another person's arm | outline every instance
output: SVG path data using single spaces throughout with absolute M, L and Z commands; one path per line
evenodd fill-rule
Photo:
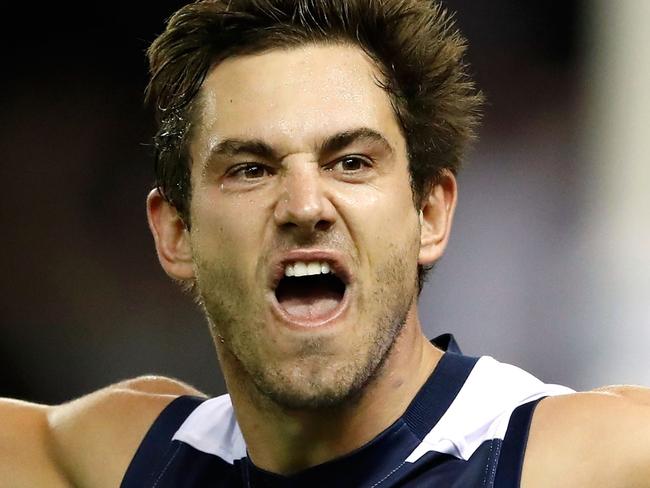
M 203 395 L 192 387 L 171 379 L 148 376 L 119 383 L 60 406 L 38 405 L 11 399 L 0 399 L 0 488 L 45 487 L 51 488 L 76 487 L 88 487 L 97 488 L 118 486 L 140 442 L 155 419 L 165 406 L 179 395 Z
M 546 487 L 550 486 L 557 487 L 650 488 L 650 389 L 638 387 L 616 386 L 578 394 L 548 398 L 540 403 L 533 419 L 525 459 L 521 486 L 525 488 Z

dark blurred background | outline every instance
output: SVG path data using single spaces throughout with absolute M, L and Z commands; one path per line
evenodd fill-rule
M 614 382 L 650 383 L 650 360 L 645 353 L 650 322 L 646 297 L 650 289 L 648 251 L 648 200 L 642 184 L 648 161 L 641 151 L 625 173 L 637 190 L 606 185 L 613 179 L 604 154 L 620 163 L 616 143 L 608 144 L 610 108 L 591 102 L 609 99 L 604 58 L 632 28 L 624 26 L 611 33 L 607 3 L 571 0 L 543 2 L 447 0 L 470 44 L 469 61 L 488 102 L 482 134 L 460 178 L 460 203 L 450 249 L 424 290 L 421 308 L 429 335 L 453 331 L 469 355 L 489 354 L 524 367 L 545 380 L 583 388 Z M 15 28 L 3 30 L 2 110 L 0 114 L 0 220 L 3 229 L 0 259 L 0 395 L 48 403 L 60 402 L 124 378 L 152 372 L 180 378 L 214 395 L 224 391 L 208 330 L 199 311 L 165 276 L 158 264 L 146 222 L 144 200 L 153 180 L 150 140 L 154 130 L 151 111 L 142 105 L 147 77 L 144 50 L 164 26 L 164 20 L 184 2 L 115 2 L 77 7 L 63 3 L 26 4 L 6 10 L 4 20 Z M 606 218 L 619 224 L 613 248 L 607 247 L 613 231 Z M 631 11 L 620 22 L 636 22 L 640 12 Z M 621 202 L 620 195 L 628 191 L 638 200 Z M 638 76 L 643 56 L 630 63 Z M 645 142 L 647 133 L 625 143 Z M 639 111 L 643 100 L 634 99 L 631 104 Z

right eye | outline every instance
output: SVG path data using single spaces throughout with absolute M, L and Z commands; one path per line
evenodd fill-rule
M 231 178 L 236 178 L 246 180 L 257 180 L 270 175 L 270 171 L 268 167 L 262 164 L 256 163 L 244 163 L 235 166 L 228 171 L 227 176 Z

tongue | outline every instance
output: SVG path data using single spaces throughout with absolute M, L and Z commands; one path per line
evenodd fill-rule
M 280 305 L 285 309 L 288 314 L 297 318 L 306 319 L 317 319 L 328 315 L 337 307 L 340 302 L 341 298 L 340 294 L 330 290 L 315 290 L 307 287 L 300 290 L 293 289 L 291 293 L 284 294 L 279 300 Z

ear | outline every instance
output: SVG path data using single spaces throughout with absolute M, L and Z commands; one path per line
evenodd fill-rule
M 451 229 L 457 198 L 457 184 L 456 179 L 450 171 L 444 170 L 430 190 L 423 201 L 420 216 L 421 227 L 420 232 L 420 250 L 418 258 L 418 265 L 431 265 L 441 257 L 447 245 Z
M 154 188 L 147 197 L 147 214 L 149 226 L 153 235 L 159 260 L 166 273 L 173 279 L 185 281 L 194 279 L 194 272 L 189 232 L 175 208 L 165 200 L 158 190 Z

